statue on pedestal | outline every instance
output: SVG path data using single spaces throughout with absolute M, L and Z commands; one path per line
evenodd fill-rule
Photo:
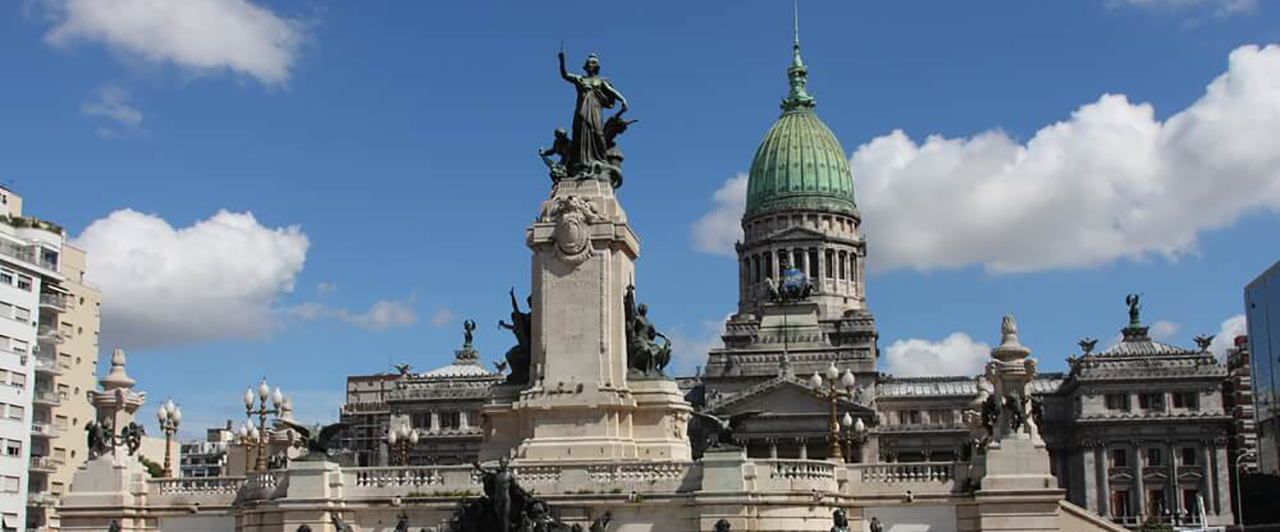
M 479 475 L 484 488 L 484 498 L 463 500 L 450 521 L 449 528 L 450 532 L 568 532 L 582 529 L 577 525 L 572 527 L 556 519 L 549 504 L 535 497 L 520 486 L 507 458 L 502 457 L 495 468 L 486 468 L 477 463 L 472 464 Z M 606 512 L 603 525 L 599 519 L 592 526 L 592 530 L 603 531 L 612 515 Z
M 731 532 L 731 525 L 727 520 L 722 518 L 715 523 L 714 528 L 714 532 Z
M 800 269 L 791 267 L 785 256 L 779 256 L 779 263 L 781 274 L 779 283 L 775 285 L 769 280 L 771 298 L 776 302 L 783 303 L 804 300 L 809 297 L 815 288 L 808 276 Z
M 633 375 L 642 376 L 662 376 L 665 368 L 670 363 L 672 346 L 670 339 L 658 331 L 647 316 L 647 306 L 643 304 L 636 305 L 633 285 L 629 285 L 624 296 L 625 325 L 627 342 L 628 365 Z M 658 343 L 659 338 L 664 341 Z
M 551 169 L 553 180 L 566 179 L 596 179 L 610 182 L 614 188 L 621 186 L 622 180 L 621 169 L 622 155 L 613 139 L 634 122 L 621 118 L 628 109 L 627 101 L 608 79 L 600 76 L 600 59 L 594 54 L 589 55 L 583 66 L 584 75 L 570 73 L 565 66 L 565 54 L 562 49 L 558 54 L 560 75 L 565 80 L 574 85 L 577 93 L 571 138 L 566 139 L 558 129 L 556 141 L 550 149 L 538 151 Z M 613 108 L 615 103 L 620 105 L 619 112 L 607 120 L 603 119 L 603 110 Z M 552 164 L 547 157 L 553 154 L 560 154 L 561 162 Z M 567 150 L 563 144 L 567 139 Z
M 527 302 L 530 307 L 530 312 L 524 312 L 520 310 L 513 288 L 509 292 L 512 308 L 511 316 L 512 322 L 508 324 L 500 319 L 498 323 L 500 328 L 511 330 L 517 341 L 517 345 L 508 350 L 505 356 L 510 370 L 506 383 L 521 385 L 529 383 L 529 373 L 531 362 L 532 305 L 532 297 L 527 298 Z

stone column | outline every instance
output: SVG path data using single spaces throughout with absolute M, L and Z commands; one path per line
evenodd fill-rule
M 436 433 L 440 431 L 440 420 L 438 411 L 434 410 L 430 412 L 430 423 L 429 432 Z
M 1181 499 L 1180 488 L 1177 475 L 1177 468 L 1175 456 L 1176 443 L 1169 441 L 1166 445 L 1168 456 L 1168 462 L 1169 476 L 1170 480 L 1169 485 L 1171 493 L 1171 500 L 1169 505 L 1171 513 L 1175 516 L 1180 515 L 1181 509 Z
M 1146 496 L 1143 475 L 1142 459 L 1138 451 L 1139 447 L 1135 441 L 1132 446 L 1134 449 L 1134 488 L 1137 492 L 1135 509 L 1140 523 L 1144 520 L 1147 513 L 1146 504 Z
M 465 430 L 469 428 L 469 424 L 468 413 L 466 410 L 460 410 L 459 413 L 459 430 Z
M 778 459 L 778 453 L 777 442 L 776 438 L 768 438 L 767 441 L 769 449 L 769 455 L 770 459 Z
M 1100 501 L 1106 497 L 1099 497 L 1099 491 L 1103 490 L 1105 496 L 1104 483 L 1100 472 L 1101 466 L 1096 459 L 1097 453 L 1097 448 L 1083 448 L 1081 452 L 1084 494 L 1084 502 L 1087 509 L 1094 511 L 1100 515 L 1106 516 L 1106 510 Z
M 1098 467 L 1095 471 L 1098 483 L 1097 485 L 1101 491 L 1099 498 L 1099 511 L 1100 515 L 1108 515 L 1108 512 L 1114 512 L 1114 509 L 1110 509 L 1109 462 L 1105 446 L 1099 446 L 1093 450 L 1097 455 L 1098 463 Z
M 802 460 L 808 460 L 807 438 L 796 438 L 799 445 L 799 458 Z

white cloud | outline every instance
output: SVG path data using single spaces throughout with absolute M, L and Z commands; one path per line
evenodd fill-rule
M 1223 321 L 1212 342 L 1209 349 L 1220 361 L 1225 361 L 1228 350 L 1234 347 L 1234 340 L 1238 336 L 1247 334 L 1246 327 L 1246 315 L 1240 314 L 1231 317 Z
M 1150 326 L 1149 333 L 1152 339 L 1163 342 L 1170 342 L 1180 329 L 1179 324 L 1167 321 L 1158 321 Z
M 188 227 L 175 228 L 160 217 L 124 209 L 92 222 L 74 242 L 88 253 L 88 280 L 102 288 L 102 348 L 142 348 L 216 340 L 242 340 L 260 338 L 272 333 L 276 325 L 273 310 L 279 295 L 292 291 L 296 276 L 302 269 L 310 243 L 299 227 L 271 228 L 262 226 L 251 213 L 234 213 L 223 210 Z
M 1258 6 L 1258 0 L 1108 0 L 1107 5 L 1110 7 L 1133 6 L 1150 9 L 1163 10 L 1173 12 L 1194 9 L 1211 9 L 1218 17 L 1223 17 L 1241 13 L 1254 12 Z
M 144 114 L 130 102 L 131 97 L 127 90 L 117 84 L 107 84 L 96 90 L 93 99 L 82 102 L 80 108 L 82 114 L 86 116 L 104 118 L 113 122 L 115 127 L 101 126 L 97 128 L 98 134 L 104 138 L 123 138 L 142 132 L 142 123 L 144 119 Z
M 851 161 L 861 179 L 861 205 L 875 252 L 872 267 L 930 269 L 982 264 L 991 272 L 1014 272 L 1097 266 L 1121 258 L 1140 260 L 1154 254 L 1172 259 L 1194 250 L 1198 233 L 1230 224 L 1247 211 L 1280 208 L 1280 150 L 1274 150 L 1273 138 L 1280 133 L 1280 46 L 1244 46 L 1230 53 L 1228 71 L 1212 82 L 1200 100 L 1161 123 L 1149 104 L 1131 104 L 1123 95 L 1107 95 L 1075 111 L 1069 119 L 1043 128 L 1025 145 L 996 130 L 955 140 L 932 135 L 920 145 L 898 130 L 859 148 Z
M 188 71 L 202 74 L 226 70 L 251 76 L 268 85 L 277 85 L 286 81 L 297 58 L 298 49 L 305 37 L 305 24 L 299 20 L 279 16 L 267 8 L 246 0 L 42 0 L 55 26 L 44 36 L 48 42 L 59 47 L 66 47 L 79 41 L 99 43 L 124 56 L 158 64 L 171 63 Z
M 429 321 L 433 327 L 441 327 L 450 323 L 456 318 L 456 314 L 450 310 L 442 307 L 436 310 L 436 311 L 431 317 Z
M 417 323 L 419 318 L 413 306 L 416 298 L 413 294 L 407 299 L 398 301 L 394 300 L 378 300 L 366 312 L 354 313 L 344 308 L 330 306 L 316 302 L 308 302 L 295 305 L 284 310 L 285 314 L 294 319 L 304 321 L 312 321 L 320 319 L 335 319 L 369 331 L 380 332 Z
M 1130 103 L 1125 96 L 1108 94 L 1074 111 L 1069 119 L 1041 128 L 1027 143 L 1019 143 L 1000 130 L 992 130 L 967 138 L 928 137 L 920 144 L 898 130 L 860 146 L 851 159 L 871 247 L 870 265 L 877 270 L 904 268 L 927 270 L 980 264 L 993 273 L 1093 267 L 1120 259 L 1144 260 L 1154 255 L 1172 260 L 1194 251 L 1199 233 L 1229 225 L 1246 212 L 1280 210 L 1280 152 L 1273 144 L 1280 131 L 1280 46 L 1242 46 L 1230 53 L 1228 71 L 1213 81 L 1199 100 L 1163 121 L 1156 120 L 1152 105 Z M 730 181 L 717 192 L 715 212 L 705 217 L 708 237 L 694 237 L 697 249 L 730 255 L 738 228 L 725 222 L 742 215 L 729 207 L 745 203 L 745 185 L 735 189 Z
M 697 330 L 690 332 L 680 325 L 673 326 L 669 331 L 665 331 L 672 344 L 672 360 L 664 373 L 675 376 L 689 376 L 694 374 L 698 369 L 706 364 L 709 352 L 712 348 L 723 347 L 723 342 L 721 338 L 724 333 L 724 325 L 731 315 L 727 315 L 724 319 L 718 321 L 712 320 L 705 320 L 698 324 Z
M 321 296 L 325 296 L 334 292 L 338 289 L 337 283 L 325 282 L 321 282 L 316 285 L 316 291 L 317 295 Z
M 987 344 L 976 342 L 965 333 L 956 332 L 938 342 L 919 339 L 897 340 L 884 351 L 881 364 L 885 372 L 900 377 L 936 376 L 945 375 L 976 375 L 982 373 L 991 349 Z
M 696 221 L 691 228 L 694 248 L 699 251 L 730 256 L 735 256 L 734 243 L 742 239 L 741 217 L 745 209 L 748 178 L 748 174 L 739 174 L 724 183 L 712 196 L 716 205 L 713 211 Z

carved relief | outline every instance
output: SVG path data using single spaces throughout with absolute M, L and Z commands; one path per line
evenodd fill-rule
M 555 199 L 554 204 L 543 217 L 543 221 L 552 221 L 556 224 L 553 235 L 557 256 L 565 262 L 576 266 L 588 260 L 593 254 L 590 238 L 590 224 L 602 221 L 602 217 L 591 203 L 574 195 Z

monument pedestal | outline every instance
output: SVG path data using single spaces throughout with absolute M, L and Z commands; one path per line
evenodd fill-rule
M 591 460 L 691 460 L 691 452 L 684 431 L 691 409 L 672 380 L 661 379 L 628 381 L 625 293 L 635 280 L 634 262 L 639 254 L 639 243 L 609 183 L 592 180 L 558 182 L 527 233 L 527 243 L 532 251 L 532 325 L 530 383 L 508 403 L 491 405 L 484 410 L 488 420 L 484 457 L 491 458 L 507 454 L 514 444 L 514 457 L 520 461 Z

